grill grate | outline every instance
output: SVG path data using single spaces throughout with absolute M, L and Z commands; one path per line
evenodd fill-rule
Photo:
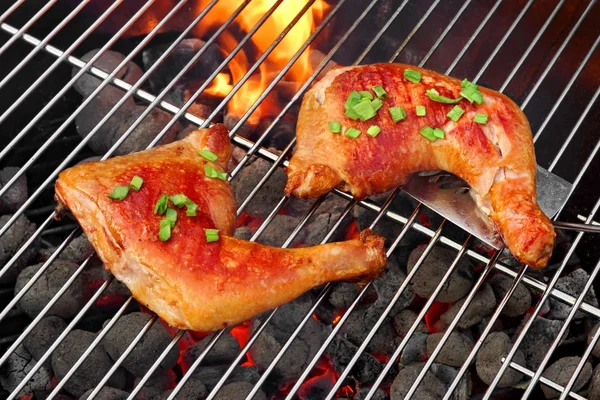
M 278 0 L 239 44 L 181 108 L 165 101 L 169 91 L 206 51 L 201 49 L 169 84 L 156 96 L 140 87 L 170 53 L 220 0 L 211 0 L 182 32 L 152 67 L 133 85 L 116 78 L 117 72 L 145 48 L 165 24 L 187 5 L 187 0 L 178 1 L 164 18 L 147 34 L 111 73 L 90 66 L 120 39 L 131 25 L 157 1 L 145 1 L 132 17 L 125 22 L 88 63 L 72 55 L 98 27 L 125 3 L 117 0 L 63 51 L 49 44 L 91 1 L 82 1 L 42 39 L 27 33 L 57 1 L 48 1 L 19 29 L 7 22 L 25 2 L 17 1 L 0 16 L 0 28 L 8 39 L 0 49 L 0 57 L 20 41 L 34 47 L 0 82 L 0 89 L 5 88 L 39 52 L 46 52 L 56 59 L 0 117 L 0 124 L 4 123 L 32 93 L 64 63 L 79 68 L 78 72 L 0 152 L 0 161 L 18 149 L 31 131 L 82 75 L 88 73 L 102 79 L 102 83 L 37 149 L 33 155 L 20 166 L 20 170 L 0 191 L 0 197 L 24 174 L 40 161 L 56 140 L 68 130 L 77 115 L 104 88 L 110 85 L 124 90 L 123 97 L 92 131 L 44 179 L 24 204 L 0 230 L 0 236 L 6 234 L 9 228 L 53 182 L 59 172 L 74 162 L 90 140 L 123 103 L 132 96 L 149 105 L 102 158 L 110 157 L 155 106 L 174 116 L 149 145 L 154 146 L 180 118 L 198 127 L 207 127 L 242 85 L 269 55 L 316 0 L 309 1 L 290 24 L 265 51 L 244 77 L 205 120 L 191 114 L 188 109 L 267 19 L 284 1 Z M 346 193 L 337 190 L 332 194 L 348 201 L 346 207 L 324 239 L 323 244 L 331 239 L 345 217 L 357 206 L 374 212 L 373 228 L 384 218 L 402 224 L 402 230 L 388 249 L 391 255 L 410 231 L 416 231 L 430 238 L 425 250 L 325 398 L 334 398 L 338 390 L 419 269 L 427 255 L 439 242 L 457 251 L 454 259 L 435 291 L 422 308 L 417 319 L 391 356 L 367 397 L 371 398 L 387 377 L 393 366 L 461 258 L 467 256 L 485 265 L 461 308 L 410 389 L 409 394 L 413 394 L 480 288 L 493 271 L 497 271 L 513 279 L 511 287 L 489 318 L 485 328 L 447 392 L 445 399 L 450 398 L 519 283 L 523 283 L 542 294 L 531 313 L 536 316 L 550 297 L 573 306 L 539 368 L 533 371 L 513 361 L 514 355 L 534 321 L 531 317 L 525 324 L 495 379 L 487 389 L 483 398 L 491 397 L 503 373 L 510 367 L 532 378 L 523 395 L 529 397 L 539 381 L 561 392 L 561 398 L 586 398 L 571 391 L 579 374 L 600 336 L 600 329 L 593 336 L 568 384 L 564 387 L 541 375 L 578 310 L 600 318 L 600 309 L 584 301 L 584 296 L 592 286 L 600 266 L 597 246 L 591 257 L 593 266 L 586 284 L 576 297 L 556 288 L 557 282 L 580 243 L 592 235 L 579 232 L 574 236 L 572 245 L 549 279 L 535 275 L 525 265 L 516 269 L 498 261 L 503 253 L 496 251 L 491 256 L 475 250 L 471 236 L 460 244 L 445 233 L 450 224 L 444 221 L 434 230 L 417 221 L 423 207 L 418 205 L 408 217 L 388 209 L 400 190 L 395 190 L 381 206 L 370 200 L 355 201 Z M 273 164 L 237 210 L 239 216 L 276 170 L 287 165 L 286 157 L 291 153 L 295 140 L 291 141 L 279 155 L 261 146 L 277 124 L 298 100 L 334 56 L 341 57 L 340 51 L 369 15 L 384 0 L 373 0 L 368 3 L 339 0 L 283 70 L 279 72 L 256 102 L 231 130 L 231 142 L 247 151 L 228 179 L 233 180 L 255 154 Z M 362 5 L 359 15 L 335 43 L 319 66 L 258 138 L 253 142 L 237 133 L 302 53 L 329 26 L 336 15 L 342 15 L 355 3 Z M 406 59 L 422 67 L 434 59 L 449 38 L 457 39 L 453 33 L 466 12 L 477 5 L 470 0 L 454 2 L 456 11 L 438 36 L 428 34 L 433 44 L 418 52 L 422 57 L 407 53 L 414 41 L 422 42 L 426 23 L 446 4 L 440 0 L 435 0 L 422 9 L 408 0 L 396 5 L 393 12 L 353 62 L 357 64 L 372 61 L 370 55 L 400 16 L 412 12 L 422 15 L 391 56 L 389 62 Z M 583 9 L 547 64 L 520 105 L 525 110 L 545 82 L 556 72 L 557 64 L 583 24 L 599 12 L 595 0 L 578 4 Z M 561 104 L 580 90 L 579 79 L 591 60 L 596 60 L 600 34 L 596 29 L 596 38 L 564 87 L 534 134 L 537 148 L 543 148 L 546 129 L 554 123 Z M 564 14 L 573 12 L 574 4 L 561 0 L 556 3 L 523 53 L 515 63 L 502 63 L 504 68 L 514 65 L 505 81 L 496 86 L 502 92 L 510 88 L 547 31 Z M 598 87 L 581 107 L 581 113 L 553 157 L 548 157 L 549 170 L 560 174 L 566 155 L 574 155 L 569 146 L 580 146 L 582 126 L 597 112 Z M 472 75 L 479 81 L 506 52 L 505 46 L 532 10 L 535 0 L 528 0 L 510 22 L 481 68 Z M 102 295 L 114 279 L 109 276 L 8 398 L 14 398 Z M 287 395 L 287 399 L 294 398 L 318 361 L 371 286 L 370 282 L 361 291 L 331 332 Z M 307 313 L 262 375 L 247 399 L 257 393 L 334 285 L 329 284 L 324 287 Z M 444 73 L 451 75 L 464 60 L 475 42 L 497 14 L 504 1 L 492 3 Z M 0 357 L 0 367 L 30 333 L 43 317 L 91 262 L 91 255 L 79 267 L 62 289 Z M 69 372 L 54 389 L 49 398 L 54 398 L 134 301 L 130 296 Z M 19 300 L 33 285 L 81 230 L 72 231 L 19 293 L 0 312 L 0 321 L 6 320 Z M 214 398 L 276 313 L 277 308 L 267 315 L 207 397 Z M 589 182 L 600 144 L 598 135 L 589 139 L 582 164 L 573 174 L 574 196 L 584 178 Z M 153 315 L 92 393 L 93 398 L 157 320 Z M 48 231 L 54 216 L 53 212 L 39 226 L 35 232 L 0 270 L 1 278 L 36 239 Z M 205 359 L 225 331 L 214 333 L 209 343 L 183 377 L 168 399 L 173 399 Z M 134 398 L 185 332 L 179 331 L 128 397 Z M 600 203 L 597 189 L 583 188 L 591 195 L 581 212 L 588 223 L 595 219 Z M 316 201 L 282 246 L 288 248 L 325 199 L 325 195 Z M 207 41 L 204 50 L 230 27 L 234 20 L 253 0 L 244 0 L 239 7 Z M 265 219 L 251 239 L 256 241 L 288 201 L 283 195 L 278 204 Z M 557 218 L 571 211 L 564 209 Z

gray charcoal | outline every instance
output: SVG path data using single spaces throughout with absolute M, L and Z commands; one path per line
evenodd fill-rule
M 483 318 L 492 313 L 496 304 L 496 299 L 492 288 L 487 284 L 483 284 L 465 311 L 457 326 L 461 329 L 467 329 L 480 322 Z M 440 317 L 446 324 L 450 324 L 455 317 L 465 301 L 463 298 L 462 300 L 455 302 L 449 310 Z
M 592 399 L 600 399 L 600 364 L 594 368 L 594 369 L 590 384 L 588 390 L 589 398 Z
M 206 366 L 200 365 L 191 376 L 205 384 L 208 390 L 212 390 L 224 375 L 228 369 L 230 365 L 210 366 Z M 256 383 L 260 379 L 260 375 L 256 366 L 238 366 L 233 371 L 228 378 L 227 382 L 243 382 Z
M 555 286 L 555 288 L 573 296 L 578 297 L 590 276 L 583 268 L 578 268 L 566 276 L 559 278 Z M 551 309 L 547 316 L 552 319 L 566 319 L 572 308 L 572 306 L 550 297 L 549 301 L 550 303 Z M 593 286 L 592 286 L 584 298 L 585 302 L 595 307 L 598 307 L 598 303 Z M 584 317 L 583 313 L 579 311 L 575 315 L 575 319 L 580 319 Z
M 86 360 L 65 383 L 64 389 L 75 396 L 80 396 L 100 383 L 113 365 L 112 361 L 100 343 L 87 357 Z M 59 381 L 63 379 L 69 371 L 96 338 L 96 334 L 94 333 L 81 330 L 73 330 L 67 336 L 59 345 L 52 355 L 52 366 L 55 374 Z M 107 382 L 108 386 L 119 389 L 123 389 L 125 385 L 125 372 L 121 369 L 117 369 Z
M 215 397 L 215 400 L 230 400 L 245 399 L 252 390 L 254 386 L 252 383 L 246 382 L 236 382 L 227 384 L 219 391 Z M 266 400 L 267 398 L 262 390 L 258 390 L 256 394 L 251 398 L 254 400 Z
M 5 363 L 0 366 L 0 386 L 10 392 L 14 391 L 26 376 L 33 368 L 37 362 L 23 346 L 24 345 L 18 345 L 14 352 L 9 355 Z M 51 378 L 52 378 L 51 371 L 42 366 L 25 385 L 18 396 L 24 396 L 29 393 L 36 391 L 40 391 L 44 393 L 51 389 L 52 385 Z
M 560 331 L 562 325 L 562 321 L 551 320 L 541 317 L 537 317 L 524 337 L 522 342 L 519 348 L 524 354 L 527 366 L 531 369 L 537 369 L 543 359 L 545 354 L 548 350 Z M 513 341 L 524 325 L 526 321 L 525 319 L 515 333 Z M 564 337 L 569 336 L 567 331 Z
M 205 385 L 200 381 L 196 379 L 190 378 L 181 389 L 176 396 L 176 400 L 197 400 L 205 398 L 208 394 L 208 391 Z M 173 389 L 166 391 L 160 395 L 153 398 L 152 400 L 167 400 L 170 395 L 173 391 Z
M 338 335 L 333 338 L 330 345 L 327 347 L 326 352 L 330 358 L 336 371 L 343 371 L 359 348 L 346 339 Z M 369 353 L 363 352 L 359 357 L 351 372 L 352 377 L 361 385 L 372 383 L 383 370 L 383 365 Z
M 384 308 L 387 307 L 403 283 L 406 277 L 406 275 L 402 269 L 401 264 L 397 257 L 393 255 L 388 258 L 388 264 L 384 273 L 381 277 L 374 280 L 373 284 L 377 293 L 377 300 L 375 304 L 376 307 Z M 399 312 L 410 305 L 415 297 L 412 285 L 407 285 L 402 294 L 396 302 L 391 311 L 392 315 Z
M 122 390 L 106 386 L 104 386 L 98 393 L 94 398 L 94 400 L 126 400 L 130 394 Z M 87 400 L 94 390 L 95 389 L 90 389 L 81 396 L 78 400 Z
M 406 344 L 402 352 L 400 359 L 400 363 L 405 366 L 417 362 L 425 361 L 428 355 L 427 348 L 427 341 L 428 335 L 424 333 L 415 332 L 410 338 Z
M 3 214 L 14 213 L 24 204 L 28 197 L 27 179 L 25 174 L 22 174 L 0 198 L 0 215 Z M 6 167 L 0 171 L 0 189 L 2 189 L 16 174 L 20 169 L 17 167 Z
M 403 400 L 425 364 L 420 363 L 414 363 L 401 369 L 393 382 L 390 391 L 391 400 Z M 420 400 L 441 399 L 445 395 L 446 389 L 445 385 L 430 371 L 428 371 L 421 382 L 411 399 L 414 400 Z
M 384 390 L 380 389 L 376 389 L 375 393 L 371 399 L 374 400 L 389 400 L 389 396 L 388 395 Z M 371 390 L 370 386 L 365 388 L 361 388 L 356 394 L 355 400 L 364 400 Z
M 531 305 L 531 294 L 524 284 L 519 283 L 503 309 L 501 314 L 510 317 L 517 317 L 525 314 Z M 499 303 L 504 297 L 513 284 L 513 279 L 501 274 L 498 274 L 493 277 L 490 283 L 496 298 Z
M 150 328 L 123 362 L 122 366 L 127 370 L 136 376 L 143 377 L 171 341 L 172 337 L 164 326 L 157 321 Z M 150 315 L 139 312 L 134 312 L 121 317 L 108 332 L 103 340 L 104 347 L 112 359 L 117 360 L 125 351 L 134 339 L 150 319 Z M 173 346 L 171 350 L 162 362 L 157 370 L 167 370 L 171 368 L 176 364 L 179 353 L 177 346 Z
M 447 365 L 457 367 L 461 367 L 470 352 L 473 348 L 474 344 L 473 340 L 468 336 L 460 332 L 454 331 L 450 335 L 436 358 L 436 362 Z M 427 339 L 427 352 L 431 355 L 437 347 L 444 333 L 441 332 L 430 334 Z
M 431 371 L 448 389 L 457 376 L 460 369 L 437 363 L 433 363 L 431 367 Z M 469 371 L 467 371 L 460 380 L 451 398 L 453 400 L 467 400 L 471 398 L 472 382 Z
M 24 244 L 33 234 L 36 230 L 36 225 L 30 222 L 25 215 L 20 215 L 0 239 L 0 266 L 4 267 Z M 0 278 L 0 284 L 7 284 L 14 283 L 17 277 L 26 266 L 28 262 L 34 259 L 38 252 L 40 242 L 38 237 L 23 253 Z M 4 215 L 0 217 L 0 227 L 3 227 L 13 215 Z
M 94 66 L 110 74 L 125 58 L 122 54 L 113 51 L 107 50 L 94 62 Z M 75 83 L 73 87 L 78 92 L 85 97 L 92 93 L 103 81 L 90 74 L 85 73 Z M 140 68 L 134 62 L 129 62 L 114 76 L 130 84 L 134 84 L 143 74 Z M 100 49 L 94 49 L 82 56 L 81 58 L 84 62 L 88 62 Z M 75 66 L 72 71 L 72 75 L 74 76 L 81 70 Z M 116 90 L 125 93 L 108 85 L 103 90 Z
M 65 329 L 67 325 L 60 317 L 54 316 L 48 316 L 41 319 L 37 325 L 33 329 L 23 340 L 23 345 L 34 358 L 39 360 L 56 340 Z M 51 360 L 49 358 L 44 365 L 50 367 Z
M 508 335 L 503 332 L 493 332 L 489 334 L 476 356 L 476 370 L 479 377 L 482 381 L 488 385 L 493 381 L 502 364 L 502 358 L 508 354 L 513 345 Z M 498 383 L 499 388 L 507 387 L 515 385 L 523 379 L 523 375 L 512 368 L 508 368 Z M 522 366 L 525 366 L 525 357 L 519 348 L 515 354 L 513 361 Z
M 73 239 L 61 253 L 58 258 L 62 260 L 67 260 L 75 263 L 80 264 L 84 261 L 91 255 L 95 252 L 94 248 L 85 235 L 83 234 Z
M 241 350 L 239 343 L 236 338 L 233 337 L 230 332 L 225 332 L 217 341 L 212 348 L 206 355 L 202 361 L 202 365 L 215 365 L 228 364 L 232 362 Z M 210 342 L 211 337 L 210 336 L 187 348 L 183 355 L 183 362 L 187 369 L 196 361 L 202 352 Z
M 179 43 L 171 53 L 154 71 L 149 77 L 148 80 L 154 93 L 157 93 L 166 87 L 196 54 L 205 46 L 205 42 L 196 38 L 186 38 Z M 186 81 L 204 79 L 217 69 L 222 60 L 222 56 L 215 42 L 206 49 L 197 61 L 185 74 L 181 79 Z M 154 46 L 144 50 L 142 54 L 143 65 L 147 71 L 164 53 L 171 44 L 167 43 Z
M 340 216 L 348 203 L 346 200 L 334 195 L 329 195 L 319 207 L 309 221 L 304 230 L 305 234 L 303 241 L 308 245 L 316 245 L 321 243 L 337 223 Z M 329 241 L 343 240 L 352 220 L 351 215 L 346 215 L 335 231 Z M 312 204 L 312 202 L 305 202 L 305 204 Z M 302 217 L 306 215 L 306 213 L 299 216 Z M 307 199 L 298 199 L 302 201 Z
M 334 284 L 329 296 L 329 303 L 335 307 L 335 308 L 340 309 L 349 307 L 356 298 L 360 290 L 360 288 L 355 283 L 347 282 L 340 282 Z
M 61 289 L 64 285 L 73 275 L 79 266 L 71 262 L 62 260 L 55 260 L 42 274 L 32 286 L 21 298 L 19 302 L 19 308 L 23 310 L 31 319 L 35 318 L 39 313 Z M 64 319 L 69 319 L 76 315 L 87 301 L 90 295 L 87 290 L 87 280 L 82 272 L 75 279 L 65 292 L 51 308 L 46 315 L 48 316 L 53 315 L 58 316 Z M 25 268 L 18 277 L 15 287 L 15 294 L 18 294 L 44 264 L 41 263 Z
M 592 329 L 588 334 L 587 339 L 587 345 L 590 345 L 591 342 L 598 329 L 600 326 L 600 322 L 597 322 Z M 600 358 L 600 340 L 598 340 L 592 350 L 592 355 L 593 355 L 598 358 Z
M 412 280 L 412 286 L 416 294 L 424 298 L 429 298 L 435 290 L 444 275 L 452 263 L 457 253 L 447 249 L 436 245 L 425 259 Z M 474 272 L 472 264 L 466 257 L 463 256 L 436 298 L 436 301 L 445 302 L 453 302 L 457 301 L 466 295 L 472 287 L 474 279 Z M 412 251 L 408 260 L 408 271 L 410 272 L 423 253 L 426 247 L 422 246 Z
M 356 308 L 348 317 L 345 323 L 340 330 L 345 334 L 349 341 L 358 346 L 360 346 L 383 313 L 385 306 L 374 305 L 370 306 L 363 305 Z M 377 331 L 372 339 L 367 346 L 367 351 L 374 354 L 392 354 L 394 347 L 395 332 L 388 318 L 386 319 Z
M 167 389 L 172 388 L 177 381 L 177 377 L 172 369 L 167 371 L 163 371 L 153 374 L 152 378 L 147 381 L 138 393 L 135 399 L 142 400 L 151 400 L 158 396 L 162 395 Z M 142 378 L 135 377 L 133 387 L 137 387 Z
M 278 167 L 271 176 L 265 183 L 248 204 L 243 211 L 257 217 L 267 217 L 283 196 L 283 192 L 287 179 L 285 172 Z M 241 205 L 273 164 L 265 160 L 255 158 L 248 162 L 235 179 L 231 181 L 232 188 L 237 204 Z
M 405 309 L 393 316 L 393 325 L 398 335 L 402 338 L 405 336 L 416 319 L 418 314 L 413 311 L 409 309 Z M 428 333 L 427 327 L 423 321 L 421 321 L 416 328 L 415 332 Z
M 574 356 L 576 357 L 564 357 L 558 360 L 548 367 L 547 367 L 542 376 L 562 386 L 566 386 L 573 374 L 578 364 L 581 360 L 581 357 Z M 585 386 L 592 376 L 592 367 L 590 362 L 586 362 L 575 382 L 572 391 L 577 392 Z M 544 394 L 547 399 L 551 399 L 558 398 L 561 394 L 548 386 L 542 384 L 541 387 Z
M 245 226 L 240 226 L 242 227 L 237 228 L 234 233 L 234 237 L 239 239 L 246 240 L 250 240 L 253 235 L 253 233 L 251 229 Z
M 268 246 L 281 247 L 286 241 L 295 228 L 300 223 L 300 219 L 289 215 L 277 215 L 266 227 L 257 240 L 259 242 Z M 299 237 L 298 234 L 293 242 L 294 243 L 298 242 Z

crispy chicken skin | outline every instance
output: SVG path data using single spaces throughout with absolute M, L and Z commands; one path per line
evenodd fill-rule
M 228 181 L 205 177 L 204 166 L 207 161 L 197 153 L 202 149 L 209 149 L 219 157 L 212 165 L 219 170 L 224 170 L 231 154 L 230 142 L 224 125 L 216 125 L 210 129 L 196 131 L 183 140 L 149 150 L 100 162 L 83 164 L 63 171 L 56 183 L 56 199 L 60 207 L 67 207 L 77 219 L 107 268 L 121 281 L 127 285 L 136 299 L 151 309 L 172 326 L 199 331 L 212 331 L 235 324 L 293 299 L 312 288 L 329 281 L 347 279 L 360 279 L 378 274 L 387 264 L 383 248 L 384 239 L 364 230 L 358 240 L 294 249 L 274 248 L 230 237 L 235 227 L 235 203 Z M 197 217 L 187 217 L 184 208 L 177 210 L 178 217 L 170 239 L 163 243 L 158 237 L 160 216 L 154 214 L 155 204 L 161 195 L 183 193 L 198 205 Z M 123 201 L 112 200 L 107 197 L 117 185 L 127 185 L 136 174 L 145 180 L 139 191 L 131 190 Z M 207 243 L 204 228 L 220 229 L 220 241 Z
M 430 170 L 445 170 L 460 177 L 470 184 L 480 207 L 496 224 L 508 248 L 518 260 L 539 269 L 546 265 L 552 253 L 555 235 L 552 224 L 537 204 L 535 186 L 536 165 L 531 132 L 526 117 L 516 104 L 507 97 L 495 91 L 480 87 L 485 102 L 480 105 L 463 100 L 458 104 L 466 111 L 456 123 L 445 116 L 455 105 L 431 101 L 424 92 L 433 87 L 443 96 L 457 99 L 462 88 L 459 80 L 427 70 L 400 64 L 374 64 L 364 66 L 339 68 L 331 71 L 305 95 L 298 118 L 296 151 L 289 163 L 286 194 L 305 198 L 319 196 L 336 187 L 349 192 L 357 199 L 386 191 L 406 183 L 414 172 Z M 390 94 L 375 117 L 367 121 L 355 121 L 345 117 L 344 103 L 352 90 L 369 90 L 376 85 L 380 85 Z M 329 132 L 328 121 L 341 122 L 344 131 L 351 126 L 363 132 L 357 139 Z M 445 130 L 445 138 L 432 142 L 421 136 L 420 131 L 426 126 Z M 407 118 L 395 124 L 391 118 L 387 108 L 401 105 L 406 110 Z M 421 83 L 412 83 L 403 77 L 406 68 L 422 72 Z M 483 126 L 473 121 L 475 113 L 487 113 L 490 121 Z M 381 127 L 381 133 L 374 138 L 365 133 L 372 124 Z M 417 117 L 415 110 L 416 105 L 425 105 L 427 116 Z

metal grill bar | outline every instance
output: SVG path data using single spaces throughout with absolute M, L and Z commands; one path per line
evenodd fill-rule
M 380 207 L 377 206 L 372 205 L 374 204 L 369 204 L 369 202 L 360 202 L 362 203 L 360 204 L 369 209 L 376 210 L 377 207 L 379 210 L 376 220 L 377 222 L 384 214 L 389 216 L 394 214 L 387 211 L 388 210 L 384 207 L 379 208 Z M 548 288 L 548 292 L 556 293 L 560 293 L 561 292 L 557 291 L 550 286 L 550 287 L 545 285 L 545 284 L 538 282 L 534 280 L 530 280 L 529 283 L 531 285 L 538 288 Z M 237 137 L 233 140 L 238 144 L 243 144 L 241 145 L 247 148 L 258 148 L 258 146 L 256 145 L 252 145 L 251 142 L 245 140 Z M 280 162 L 280 157 L 278 157 L 268 153 L 262 149 L 258 150 L 259 155 L 265 156 L 265 154 L 269 160 L 270 158 L 273 162 L 273 157 Z M 453 247 L 460 250 L 463 254 L 464 253 L 466 249 L 462 247 L 458 244 L 454 243 Z M 466 251 L 468 255 L 469 253 L 473 257 L 479 258 L 484 256 L 482 256 L 469 250 L 470 251 Z M 566 295 L 565 299 L 569 299 L 570 304 L 574 304 L 575 300 L 572 296 Z M 593 151 L 592 155 L 588 160 L 586 164 L 587 166 L 590 163 L 597 151 Z M 196 121 L 201 121 L 200 119 L 196 118 L 185 113 L 185 117 L 189 119 L 193 119 L 195 118 Z M 179 113 L 183 108 L 182 109 L 178 109 L 174 106 L 171 110 L 167 110 L 173 113 L 173 110 L 175 110 L 175 113 Z M 443 244 L 445 238 L 436 233 L 435 237 L 440 239 L 440 243 L 441 241 Z M 431 234 L 428 235 L 430 236 L 434 236 L 433 232 L 428 230 L 428 228 L 422 227 L 422 231 L 423 230 Z M 589 306 L 588 312 L 596 312 L 597 308 Z M 218 333 L 212 343 L 216 342 L 220 336 Z M 159 106 L 164 107 L 166 103 L 168 108 L 168 103 L 161 102 Z M 584 170 L 579 174 L 578 178 L 580 179 L 583 174 L 586 171 Z M 351 209 L 349 208 L 353 206 L 353 203 L 350 203 L 347 210 L 349 211 Z M 282 207 L 284 203 L 280 203 L 280 205 L 276 208 L 278 209 Z M 495 5 L 494 7 L 497 7 L 499 5 L 500 1 L 498 1 Z M 268 224 L 264 224 L 260 227 L 263 229 Z M 509 274 L 510 276 L 512 272 L 507 267 L 503 267 L 506 269 L 511 272 Z M 140 95 L 138 94 L 142 91 L 136 91 L 136 95 Z M 302 228 L 301 227 L 296 229 L 295 232 L 300 231 L 298 230 Z M 177 342 L 177 340 L 173 339 L 175 340 L 171 343 L 173 344 Z M 119 82 L 117 81 L 119 80 L 114 80 L 114 82 L 109 82 L 112 83 Z M 335 231 L 333 230 L 329 232 L 332 234 Z M 585 304 L 583 304 L 582 308 L 585 308 Z M 313 212 L 317 208 L 313 208 Z M 98 391 L 100 386 L 96 388 Z M 525 280 L 529 279 L 526 276 Z M 166 354 L 167 349 L 163 354 Z M 149 372 L 146 376 L 147 377 L 149 376 Z M 408 222 L 405 218 L 404 221 Z M 259 233 L 260 232 L 257 232 L 257 233 L 256 237 Z M 545 70 L 547 72 L 549 68 Z M 596 150 L 597 150 L 598 146 L 596 146 Z M 579 307 L 575 307 L 576 310 Z M 207 354 L 209 350 L 206 350 Z M 137 386 L 141 388 L 141 385 Z M 493 261 L 491 264 L 494 265 Z M 568 85 L 570 86 L 572 82 Z M 393 218 L 394 219 L 398 220 L 399 219 Z M 588 59 L 590 58 L 586 58 L 586 60 Z M 152 101 L 154 101 L 155 97 Z M 407 225 L 411 225 L 413 224 L 409 224 Z M 157 360 L 158 364 L 159 360 Z M 157 366 L 155 363 L 155 367 Z M 153 368 L 151 368 L 152 372 Z M 70 58 L 69 61 L 71 62 Z M 400 216 L 397 217 L 401 218 Z M 454 242 L 449 241 L 452 243 Z M 573 33 L 573 31 L 570 32 Z M 259 231 L 262 232 L 262 230 Z M 178 339 L 177 336 L 176 339 Z M 130 88 L 131 90 L 131 85 Z M 414 222 L 414 217 L 413 220 Z M 375 221 L 374 224 L 376 223 Z M 292 239 L 287 239 L 290 240 Z M 131 349 L 133 348 L 132 346 Z
M 2 55 L 18 38 L 22 36 L 25 31 L 26 31 L 36 22 L 55 4 L 57 0 L 50 0 L 26 23 L 6 42 L 0 47 L 0 55 Z

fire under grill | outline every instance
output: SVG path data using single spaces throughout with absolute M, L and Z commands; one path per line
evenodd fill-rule
M 0 200 L 0 398 L 19 399 L 242 399 L 402 399 L 474 399 L 551 398 L 600 399 L 600 315 L 595 278 L 600 268 L 599 234 L 559 230 L 556 251 L 548 267 L 540 272 L 517 263 L 508 253 L 489 248 L 399 190 L 359 201 L 338 190 L 312 201 L 284 198 L 285 167 L 294 147 L 295 123 L 302 94 L 332 66 L 401 61 L 471 80 L 509 95 L 525 111 L 532 127 L 538 164 L 575 185 L 558 219 L 596 224 L 600 198 L 598 183 L 600 137 L 598 133 L 600 81 L 600 8 L 595 1 L 347 0 L 165 0 L 63 1 L 19 0 L 0 5 Z M 124 154 L 172 141 L 217 121 L 227 125 L 235 149 L 229 177 L 238 205 L 237 237 L 281 247 L 305 246 L 350 238 L 369 226 L 385 237 L 390 262 L 384 275 L 362 287 L 352 283 L 330 283 L 238 326 L 210 334 L 174 330 L 133 299 L 127 289 L 106 272 L 73 218 L 54 221 L 53 183 L 60 171 L 77 163 Z

